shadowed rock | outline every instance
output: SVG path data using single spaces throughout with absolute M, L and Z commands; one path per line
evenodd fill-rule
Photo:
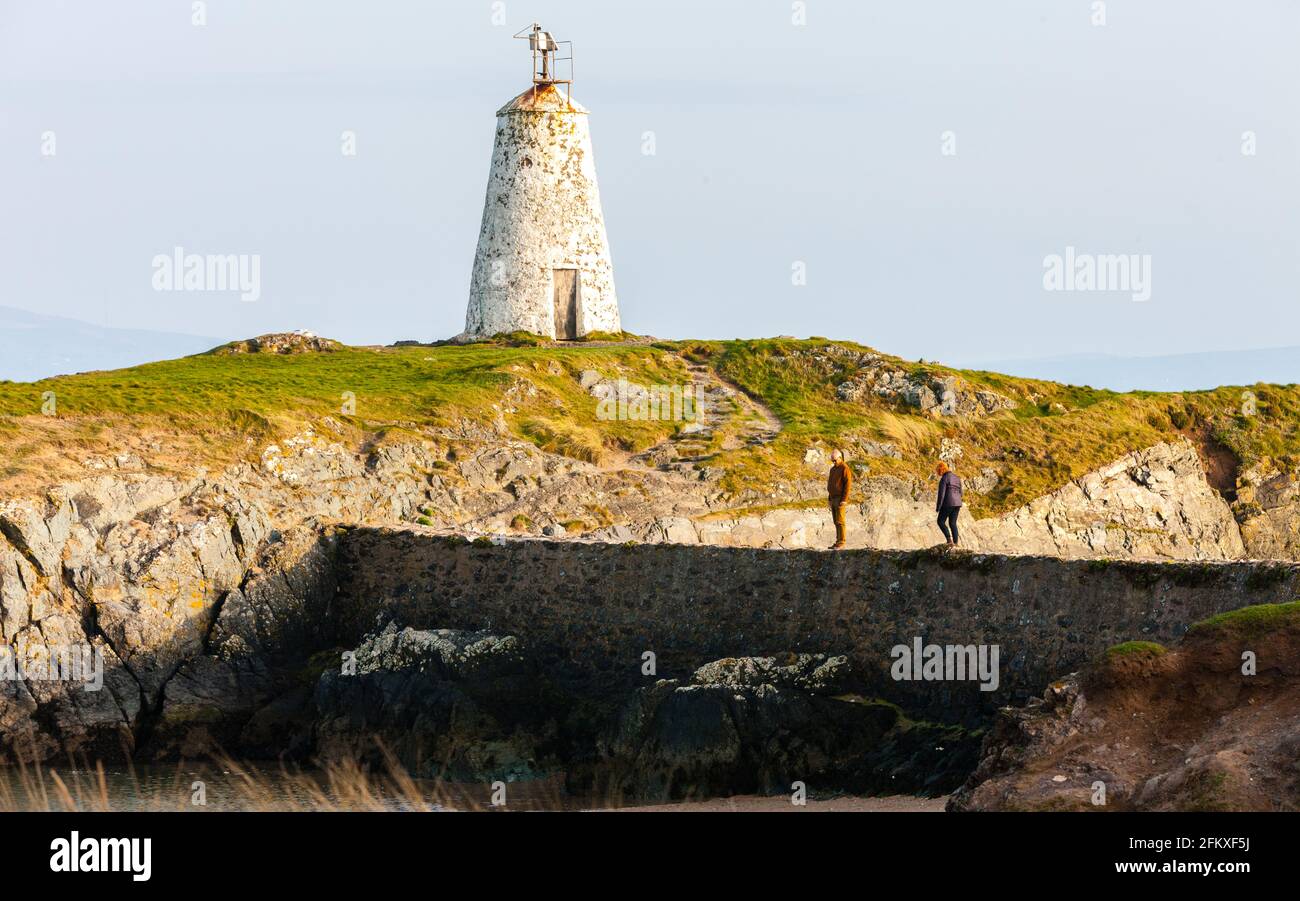
M 517 638 L 483 632 L 401 629 L 390 623 L 383 631 L 366 637 L 355 652 L 355 671 L 350 674 L 337 667 L 322 673 L 314 695 L 316 749 L 322 759 L 359 759 L 382 767 L 387 750 L 411 772 L 463 780 L 510 779 L 537 775 L 544 767 L 557 707 L 540 672 Z
M 979 737 L 961 729 L 909 722 L 895 706 L 851 694 L 834 694 L 852 679 L 846 656 L 794 654 L 763 658 L 728 658 L 699 667 L 689 681 L 661 680 L 640 692 L 625 710 L 614 733 L 601 743 L 601 758 L 571 772 L 571 782 L 609 796 L 663 799 L 753 793 L 791 793 L 800 782 L 811 792 L 898 793 L 943 794 L 957 784 L 973 759 Z

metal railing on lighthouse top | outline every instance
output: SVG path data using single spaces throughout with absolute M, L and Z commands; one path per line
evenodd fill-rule
M 571 106 L 571 88 L 573 80 L 573 41 L 556 41 L 552 34 L 542 29 L 539 23 L 535 23 L 512 36 L 517 39 L 529 40 L 532 57 L 532 78 L 534 95 L 539 87 L 563 85 L 566 105 Z

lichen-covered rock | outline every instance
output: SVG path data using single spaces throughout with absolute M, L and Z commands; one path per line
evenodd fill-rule
M 570 772 L 570 781 L 608 796 L 660 799 L 754 793 L 791 793 L 801 782 L 808 792 L 871 792 L 942 794 L 957 784 L 969 767 L 979 740 L 957 727 L 941 728 L 907 722 L 896 707 L 854 695 L 830 695 L 850 677 L 845 656 L 791 655 L 775 658 L 728 658 L 700 667 L 688 682 L 661 680 L 639 692 L 623 713 L 614 733 L 601 742 L 599 758 Z
M 322 673 L 315 692 L 315 748 L 320 759 L 360 759 L 382 767 L 390 753 L 412 773 L 468 780 L 525 778 L 543 772 L 562 705 L 550 692 L 546 678 L 516 638 L 483 632 L 401 629 L 390 623 L 384 630 L 366 637 L 355 651 L 355 670 L 337 666 Z
M 233 589 L 225 596 L 219 615 L 213 625 L 208 647 L 222 656 L 254 656 L 271 664 L 300 660 L 329 642 L 333 630 L 327 618 L 330 603 L 334 596 L 336 579 L 333 557 L 337 537 L 333 530 L 308 523 L 276 536 L 240 587 Z
M 334 629 L 327 614 L 335 592 L 334 533 L 305 524 L 275 538 L 240 586 L 226 593 L 205 642 L 204 652 L 185 661 L 165 684 L 158 712 L 140 751 L 151 756 L 190 756 L 243 746 L 246 723 L 260 715 L 260 729 L 273 731 L 276 712 L 292 719 L 298 713 L 284 703 L 284 696 L 300 688 L 304 664 L 315 651 L 332 643 Z M 275 757 L 289 745 L 270 754 Z
M 815 694 L 827 694 L 844 689 L 850 672 L 847 656 L 828 657 L 820 654 L 791 654 L 779 657 L 751 657 L 727 658 L 710 663 L 696 670 L 691 681 L 695 684 L 704 685 L 713 684 L 732 687 L 754 687 L 769 685 L 779 688 L 791 688 Z
M 74 586 L 91 607 L 99 629 L 139 681 L 147 699 L 157 699 L 164 684 L 185 660 L 201 652 L 220 597 L 238 586 L 246 569 L 225 514 L 188 514 L 178 505 L 150 511 L 146 518 L 111 526 L 99 541 L 101 552 L 92 556 L 74 577 Z
M 269 353 L 274 354 L 295 354 L 333 352 L 341 348 L 340 343 L 331 339 L 323 338 L 307 331 L 297 331 L 281 333 L 271 333 L 244 340 L 231 342 L 216 349 L 214 353 L 233 354 Z
M 837 386 L 836 393 L 839 400 L 855 403 L 874 398 L 897 402 L 908 408 L 936 416 L 984 416 L 1016 408 L 1016 401 L 988 389 L 974 386 L 958 376 L 927 371 L 908 372 L 875 353 L 861 352 L 851 359 L 857 370 L 850 378 Z
M 1237 502 L 1234 506 L 1244 543 L 1253 557 L 1283 559 L 1300 559 L 1300 477 L 1293 473 L 1273 472 L 1265 474 L 1245 472 L 1239 481 Z
M 42 576 L 58 575 L 62 546 L 68 539 L 74 513 L 73 507 L 64 491 L 55 491 L 49 496 L 45 510 L 38 509 L 36 504 L 13 501 L 0 505 L 0 530 L 18 552 L 24 555 Z
M 86 639 L 80 623 L 63 611 L 56 611 L 15 635 L 6 647 L 20 659 L 52 660 L 62 655 L 77 654 L 84 669 L 73 673 L 77 678 L 62 680 L 35 678 L 0 681 L 0 763 L 40 761 L 54 755 L 72 755 L 73 759 L 120 758 L 134 749 L 132 726 L 143 705 L 138 684 L 102 637 Z
M 1124 457 L 1006 514 L 974 523 L 969 531 L 978 550 L 1001 553 L 1035 553 L 1074 557 L 1125 557 L 1191 559 L 1237 559 L 1247 553 L 1230 507 L 1208 482 L 1195 448 L 1187 441 L 1160 444 Z

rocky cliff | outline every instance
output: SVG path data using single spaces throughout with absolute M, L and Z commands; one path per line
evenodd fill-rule
M 719 493 L 708 480 L 671 471 L 612 470 L 558 456 L 466 426 L 431 441 L 384 445 L 360 454 L 347 447 L 328 418 L 319 427 L 264 447 L 259 462 L 187 478 L 159 475 L 132 455 L 88 463 L 88 478 L 52 487 L 43 498 L 0 504 L 0 641 L 16 649 L 61 647 L 82 640 L 104 652 L 108 690 L 92 697 L 68 696 L 57 684 L 33 681 L 12 685 L 3 713 L 8 746 L 32 745 L 38 754 L 118 743 L 175 750 L 166 727 L 203 706 L 216 681 L 240 686 L 220 701 L 247 711 L 284 686 L 274 680 L 250 693 L 249 679 L 266 681 L 266 660 L 285 659 L 322 644 L 314 630 L 334 591 L 332 523 L 387 525 L 417 519 L 448 529 L 565 533 L 556 522 L 594 510 L 617 523 L 594 532 L 606 540 L 795 547 L 828 541 L 824 511 L 785 510 L 728 519 L 709 512 Z M 1226 505 L 1209 488 L 1191 447 L 1163 445 L 1135 454 L 1002 518 L 964 523 L 972 546 L 1067 556 L 1226 559 L 1242 555 L 1242 543 Z M 903 548 L 929 545 L 929 500 L 896 480 L 868 480 L 853 514 L 854 543 Z M 1251 534 L 1268 535 L 1269 548 L 1285 549 L 1287 491 L 1269 488 Z M 523 529 L 500 521 L 523 504 L 536 516 Z M 761 649 L 769 653 L 795 649 L 777 642 Z M 605 552 L 587 551 L 598 570 Z
M 611 473 L 518 445 L 500 446 L 462 435 L 454 455 L 422 443 L 378 447 L 362 457 L 330 438 L 327 426 L 266 447 L 259 463 L 186 479 L 156 475 L 128 456 L 49 492 L 42 502 L 9 501 L 0 508 L 0 624 L 5 645 L 26 654 L 84 645 L 103 657 L 103 688 L 43 679 L 6 680 L 0 702 L 0 746 L 6 761 L 64 756 L 162 758 L 207 754 L 218 748 L 250 757 L 361 754 L 375 735 L 388 736 L 400 760 L 429 773 L 517 776 L 563 768 L 582 784 L 617 793 L 676 795 L 774 787 L 807 771 L 825 786 L 943 792 L 957 784 L 974 753 L 973 735 L 993 703 L 1036 693 L 1048 678 L 1107 644 L 1141 636 L 1170 641 L 1193 619 L 1254 601 L 1280 600 L 1296 590 L 1293 568 L 1275 564 L 1151 563 L 862 550 L 839 553 L 648 544 L 451 538 L 431 528 L 388 529 L 384 524 L 456 511 L 491 511 L 505 498 L 573 489 L 602 492 L 610 510 L 635 519 L 655 503 Z M 1132 458 L 1079 493 L 1103 515 L 1168 517 L 1194 464 L 1176 446 Z M 993 692 L 968 682 L 899 682 L 889 677 L 888 650 L 916 639 L 1001 647 L 1005 655 Z M 842 655 L 853 678 L 830 694 L 814 685 L 733 685 L 735 672 L 712 662 L 792 653 Z M 354 680 L 338 678 L 340 656 L 351 648 L 360 668 Z M 682 757 L 680 742 L 707 739 L 707 754 Z M 640 668 L 646 651 L 656 654 L 657 670 L 648 684 Z M 803 732 L 823 736 L 821 750 L 795 740 Z M 835 750 L 841 746 L 874 748 L 864 759 Z M 484 649 L 487 669 L 475 669 L 475 649 Z M 389 626 L 421 633 L 398 641 Z M 720 716 L 731 726 L 699 731 Z M 931 760 L 935 746 L 958 755 Z
M 1162 444 L 1128 455 L 1007 514 L 976 521 L 964 507 L 959 519 L 964 545 L 973 550 L 1010 554 L 1042 554 L 1066 557 L 1123 557 L 1185 559 L 1234 559 L 1246 556 L 1246 547 L 1231 507 L 1208 483 L 1201 461 L 1191 443 Z M 834 541 L 834 527 L 825 507 L 780 509 L 738 516 L 722 513 L 695 517 L 677 516 L 634 527 L 606 530 L 608 536 L 732 546 L 822 547 Z M 862 484 L 847 511 L 850 547 L 926 548 L 942 538 L 934 523 L 934 501 L 929 490 L 884 477 Z M 1255 527 L 1259 548 L 1285 557 L 1290 549 L 1284 541 L 1262 538 L 1285 530 L 1289 522 L 1280 528 Z M 977 490 L 981 482 L 978 477 L 969 480 Z
M 1300 559 L 1300 480 L 1295 475 L 1276 471 L 1262 473 L 1253 469 L 1243 474 L 1234 508 L 1240 522 L 1243 542 L 1249 555 L 1260 558 Z

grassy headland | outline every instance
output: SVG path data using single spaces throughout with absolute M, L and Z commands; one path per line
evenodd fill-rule
M 788 339 L 616 343 L 617 335 L 578 345 L 514 339 L 463 346 L 346 347 L 311 353 L 236 353 L 226 346 L 204 354 L 117 370 L 56 377 L 33 383 L 0 382 L 0 491 L 13 494 L 75 474 L 88 457 L 147 451 L 151 465 L 182 471 L 256 458 L 265 444 L 330 416 L 358 448 L 434 428 L 499 424 L 546 450 L 593 462 L 610 462 L 660 443 L 681 425 L 673 422 L 600 420 L 593 397 L 576 378 L 585 369 L 644 385 L 684 383 L 689 364 L 706 367 L 773 411 L 784 427 L 771 443 L 727 447 L 724 434 L 713 436 L 708 464 L 725 470 L 724 486 L 735 491 L 812 477 L 803 459 L 810 445 L 844 444 L 850 449 L 885 445 L 897 453 L 856 457 L 865 474 L 927 478 L 944 441 L 961 445 L 960 469 L 968 474 L 993 469 L 998 483 L 989 493 L 971 498 L 978 516 L 1014 508 L 1129 452 L 1184 435 L 1197 444 L 1215 475 L 1230 483 L 1238 465 L 1269 464 L 1288 471 L 1300 465 L 1300 387 L 1264 385 L 1179 393 L 1116 392 L 880 357 L 912 375 L 958 378 L 973 389 L 991 391 L 1013 402 L 1010 408 L 982 416 L 936 416 L 876 395 L 850 401 L 839 398 L 836 387 L 854 375 L 857 356 L 871 349 L 848 342 Z

